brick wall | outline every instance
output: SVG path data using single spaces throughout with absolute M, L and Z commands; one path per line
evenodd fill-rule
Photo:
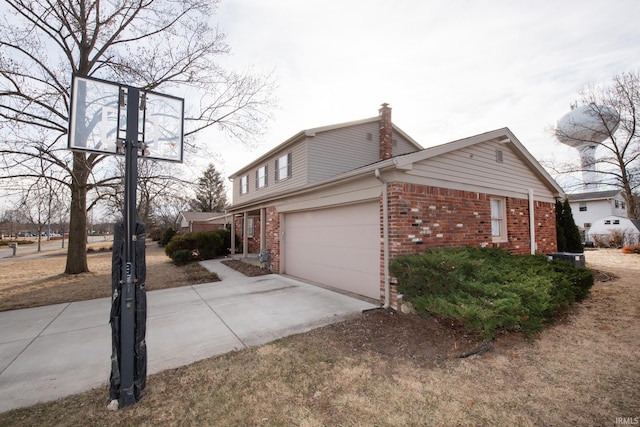
M 225 228 L 225 224 L 218 224 L 204 223 L 194 222 L 192 225 L 192 231 L 195 232 L 210 231 L 219 229 L 223 229 Z
M 423 252 L 426 248 L 467 246 L 478 247 L 500 247 L 512 253 L 521 254 L 530 254 L 529 219 L 529 201 L 525 199 L 506 198 L 507 241 L 496 243 L 492 241 L 490 195 L 481 193 L 395 182 L 389 184 L 389 246 L 391 259 L 403 255 Z M 555 203 L 534 202 L 537 252 L 548 253 L 556 250 L 555 223 Z M 392 306 L 396 305 L 397 292 L 392 285 Z M 381 275 L 381 290 L 384 289 L 384 277 Z
M 279 214 L 276 208 L 271 206 L 266 209 L 266 219 L 265 217 L 266 225 L 266 247 L 269 251 L 269 260 L 271 271 L 275 273 L 280 273 L 280 240 L 281 232 L 280 227 Z
M 260 216 L 251 216 L 248 218 L 253 218 L 253 237 L 248 237 L 248 253 L 260 253 Z M 242 253 L 241 249 L 243 242 L 243 218 L 244 217 L 240 216 L 235 218 L 235 232 L 239 239 L 239 247 L 236 248 L 236 253 Z

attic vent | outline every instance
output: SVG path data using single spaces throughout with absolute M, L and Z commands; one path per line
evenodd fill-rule
M 366 141 L 372 141 L 373 137 L 372 139 L 372 133 L 367 133 L 366 139 L 368 140 Z
M 394 139 L 392 141 L 392 146 L 396 147 L 397 145 L 397 141 L 398 140 Z
M 496 149 L 496 162 L 501 163 L 503 163 L 503 151 L 499 149 Z

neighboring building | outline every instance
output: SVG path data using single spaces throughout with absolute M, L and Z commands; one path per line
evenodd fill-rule
M 233 174 L 233 202 L 229 211 L 236 218 L 232 232 L 242 236 L 243 257 L 263 251 L 269 253 L 269 264 L 274 272 L 290 275 L 382 301 L 385 306 L 397 306 L 397 295 L 393 279 L 388 272 L 389 260 L 400 255 L 421 252 L 427 248 L 468 245 L 478 247 L 501 247 L 513 253 L 553 252 L 557 250 L 555 223 L 555 200 L 564 196 L 563 191 L 509 130 L 505 128 L 425 149 L 392 123 L 390 108 L 384 103 L 377 117 L 302 131 Z
M 178 232 L 183 233 L 205 231 L 226 228 L 231 222 L 231 217 L 228 215 L 223 213 L 209 212 L 185 212 L 180 213 L 178 217 L 179 228 Z
M 640 220 L 636 219 L 632 219 L 625 217 L 611 215 L 598 219 L 592 223 L 586 235 L 586 241 L 593 242 L 598 246 L 603 247 L 620 247 L 627 244 L 635 244 L 640 242 Z
M 604 221 L 609 217 L 614 216 L 622 218 L 628 218 L 627 213 L 627 208 L 622 190 L 608 190 L 606 191 L 600 191 L 571 194 L 567 194 L 574 220 L 581 233 L 584 242 L 589 242 L 593 241 L 590 237 L 592 226 L 597 223 L 604 226 Z M 603 229 L 600 228 L 595 231 L 600 234 Z M 611 229 L 623 229 L 618 226 Z M 619 219 L 616 225 L 620 225 Z

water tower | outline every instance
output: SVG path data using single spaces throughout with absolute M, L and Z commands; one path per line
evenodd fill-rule
M 573 109 L 558 121 L 555 131 L 556 138 L 561 142 L 577 149 L 580 155 L 584 191 L 594 191 L 598 188 L 595 153 L 597 145 L 603 142 L 613 134 L 619 125 L 620 118 L 618 113 L 613 107 L 589 104 Z

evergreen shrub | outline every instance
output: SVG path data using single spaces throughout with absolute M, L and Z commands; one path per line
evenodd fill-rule
M 176 232 L 175 228 L 170 226 L 164 232 L 160 240 L 159 239 L 159 244 L 162 246 L 166 246 L 177 233 Z
M 188 233 L 174 236 L 165 246 L 165 252 L 169 257 L 173 259 L 176 252 L 185 250 L 190 251 L 193 255 L 193 260 L 202 260 L 211 259 L 220 256 L 226 255 L 230 240 L 230 232 L 223 229 L 218 230 Z
M 512 255 L 502 249 L 484 249 L 467 247 L 430 249 L 421 254 L 402 256 L 391 261 L 390 271 L 398 279 L 398 289 L 420 314 L 434 314 L 443 318 L 456 319 L 467 329 L 478 333 L 487 338 L 492 338 L 500 330 L 523 331 L 527 337 L 541 330 L 560 310 L 585 297 L 593 284 L 593 276 L 590 270 L 577 268 L 565 261 L 550 261 L 542 255 Z
M 182 265 L 186 264 L 195 260 L 195 256 L 194 256 L 192 251 L 182 249 L 177 251 L 176 251 L 171 258 L 174 263 L 178 265 Z

